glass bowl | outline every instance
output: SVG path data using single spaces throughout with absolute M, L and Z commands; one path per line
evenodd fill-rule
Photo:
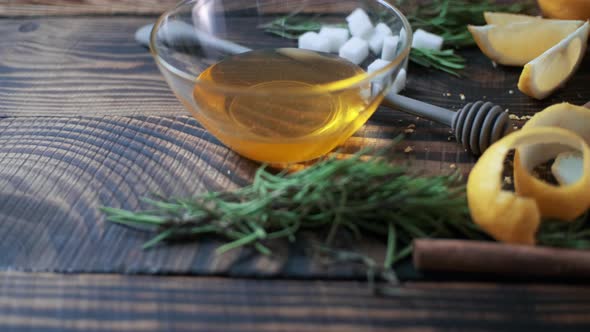
M 390 88 L 400 68 L 406 66 L 411 44 L 411 27 L 400 11 L 384 0 L 191 0 L 183 1 L 160 17 L 151 32 L 150 49 L 160 70 L 174 93 L 200 124 L 224 144 L 241 155 L 257 161 L 271 163 L 287 163 L 311 160 L 326 154 L 342 143 L 361 127 L 375 111 Z M 357 66 L 333 53 L 298 50 L 297 35 L 311 29 L 317 30 L 322 26 L 346 27 L 346 18 L 357 8 L 362 8 L 369 16 L 373 24 L 384 23 L 391 29 L 393 36 L 399 35 L 399 43 L 393 60 L 373 72 L 367 73 L 368 65 L 380 56 L 371 53 Z

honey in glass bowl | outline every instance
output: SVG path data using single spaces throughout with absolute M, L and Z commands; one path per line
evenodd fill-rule
M 151 32 L 150 49 L 161 72 L 174 93 L 198 122 L 221 142 L 239 154 L 253 160 L 275 164 L 307 161 L 323 156 L 341 144 L 363 125 L 376 110 L 400 69 L 406 66 L 411 44 L 411 27 L 401 12 L 385 0 L 292 0 L 270 1 L 248 0 L 184 0 L 160 16 Z M 397 54 L 383 69 L 364 72 L 381 55 L 373 51 L 358 66 L 335 54 L 299 49 L 297 41 L 268 33 L 264 27 L 280 18 L 291 17 L 312 22 L 319 26 L 343 25 L 350 13 L 362 7 L 374 24 L 382 23 L 387 25 L 394 35 L 400 36 Z
M 371 98 L 370 83 L 321 93 L 320 87 L 331 82 L 344 80 L 366 72 L 358 66 L 335 55 L 294 48 L 261 49 L 231 56 L 208 68 L 196 80 L 213 84 L 196 84 L 193 92 L 194 100 L 200 111 L 194 114 L 217 138 L 237 152 L 251 159 L 268 162 L 289 162 L 309 160 L 320 156 L 340 144 L 364 124 L 380 103 L 381 98 Z M 243 94 L 231 95 L 207 87 L 219 85 L 244 88 Z M 256 91 L 278 91 L 262 97 Z M 293 90 L 310 92 L 292 95 L 285 93 Z

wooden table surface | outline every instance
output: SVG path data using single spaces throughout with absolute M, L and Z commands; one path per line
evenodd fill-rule
M 260 258 L 248 250 L 238 250 L 219 257 L 213 251 L 219 243 L 212 239 L 141 251 L 140 246 L 150 235 L 105 222 L 100 205 L 139 209 L 141 197 L 153 193 L 167 195 L 191 195 L 209 190 L 230 190 L 248 183 L 258 165 L 229 151 L 190 117 L 170 91 L 147 51 L 133 40 L 135 29 L 152 21 L 176 0 L 124 1 L 104 0 L 0 1 L 0 331 L 390 331 L 520 331 L 532 329 L 590 331 L 590 289 L 583 285 L 486 283 L 409 281 L 392 297 L 379 297 L 369 293 L 360 272 L 343 266 L 327 267 L 307 256 L 305 248 L 315 237 L 308 233 L 297 244 L 276 248 L 277 256 Z M 519 68 L 494 67 L 476 48 L 462 51 L 469 63 L 462 79 L 411 65 L 406 95 L 455 110 L 466 102 L 484 98 L 505 106 L 513 114 L 530 115 L 556 102 L 584 103 L 589 100 L 590 56 L 566 87 L 541 103 L 524 96 L 516 89 Z M 455 166 L 467 174 L 475 160 L 449 138 L 448 128 L 383 107 L 345 144 L 344 151 L 354 152 L 363 145 L 385 145 L 412 123 L 417 128 L 397 149 L 412 146 L 413 152 L 403 155 L 417 169 L 435 173 L 450 172 Z M 383 246 L 367 240 L 358 246 L 370 253 L 380 253 Z M 416 279 L 409 272 L 404 279 Z

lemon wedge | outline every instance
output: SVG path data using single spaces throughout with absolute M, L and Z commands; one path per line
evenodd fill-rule
M 589 22 L 586 22 L 567 37 L 535 59 L 526 64 L 519 79 L 518 86 L 519 90 L 529 96 L 538 99 L 542 99 L 546 97 L 565 83 L 576 70 L 584 56 L 586 49 L 590 26 Z
M 554 127 L 535 127 L 509 134 L 488 148 L 480 158 L 469 175 L 467 186 L 467 195 L 470 212 L 474 222 L 494 238 L 499 241 L 511 243 L 531 245 L 535 243 L 535 235 L 539 226 L 541 216 L 545 216 L 541 208 L 545 202 L 540 202 L 535 198 L 525 196 L 502 189 L 502 176 L 504 160 L 510 150 L 531 145 L 557 143 L 581 151 L 583 156 L 583 169 L 587 171 L 590 167 L 590 148 L 582 138 L 574 133 L 565 129 Z M 579 181 L 569 186 L 560 187 L 564 195 L 575 201 L 575 195 L 586 192 L 590 185 L 590 175 L 586 173 Z M 570 206 L 561 206 L 563 210 Z M 534 177 L 527 172 L 530 178 Z M 569 205 L 579 204 L 577 202 Z
M 553 18 L 565 19 L 590 20 L 590 1 L 586 0 L 538 0 L 539 5 L 545 16 Z
M 567 166 L 562 159 L 571 154 L 573 150 L 562 144 L 548 144 L 547 143 L 520 147 L 516 151 L 514 163 L 514 180 L 516 191 L 519 195 L 530 197 L 537 201 L 542 215 L 563 220 L 572 220 L 585 212 L 590 206 L 590 184 L 579 185 L 588 182 L 590 175 L 585 175 L 584 170 L 588 171 L 587 160 L 582 156 L 582 162 L 576 166 L 569 161 Z M 545 127 L 553 129 L 565 129 L 578 135 L 586 144 L 590 144 L 590 109 L 566 103 L 561 103 L 549 107 L 531 118 L 522 128 L 523 132 L 538 128 Z M 529 173 L 534 167 L 558 156 L 552 168 L 554 172 L 561 171 L 556 177 L 560 183 L 569 185 L 555 186 L 547 183 L 536 178 Z M 577 167 L 573 171 L 570 167 Z
M 519 23 L 535 21 L 542 19 L 539 17 L 532 16 L 520 14 L 507 13 L 497 12 L 484 12 L 484 19 L 487 24 L 492 24 L 500 26 L 501 25 L 505 25 L 513 23 Z
M 533 21 L 513 23 L 502 25 L 468 26 L 468 28 L 482 52 L 491 59 L 500 64 L 518 66 L 524 65 L 537 57 L 561 41 L 581 26 L 584 21 L 546 20 L 539 19 Z

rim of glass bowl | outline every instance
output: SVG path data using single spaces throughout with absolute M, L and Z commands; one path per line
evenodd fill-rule
M 211 90 L 218 92 L 225 92 L 231 94 L 268 95 L 282 94 L 291 96 L 298 95 L 315 95 L 329 93 L 351 88 L 362 85 L 376 77 L 385 73 L 398 65 L 408 57 L 411 49 L 412 31 L 410 24 L 404 14 L 398 9 L 384 0 L 373 0 L 385 7 L 399 17 L 406 32 L 405 46 L 397 56 L 392 60 L 390 64 L 377 71 L 370 73 L 365 72 L 348 78 L 317 85 L 311 90 L 308 88 L 291 88 L 287 91 L 280 88 L 269 88 L 252 90 L 233 85 L 213 84 L 207 81 L 199 80 L 196 76 L 181 70 L 166 62 L 163 58 L 159 56 L 157 48 L 155 47 L 156 33 L 171 11 L 174 11 L 190 2 L 195 2 L 195 0 L 185 0 L 180 2 L 173 8 L 163 13 L 155 23 L 150 35 L 150 51 L 155 60 L 169 71 L 175 75 Z M 216 1 L 214 0 L 203 0 L 206 1 Z

